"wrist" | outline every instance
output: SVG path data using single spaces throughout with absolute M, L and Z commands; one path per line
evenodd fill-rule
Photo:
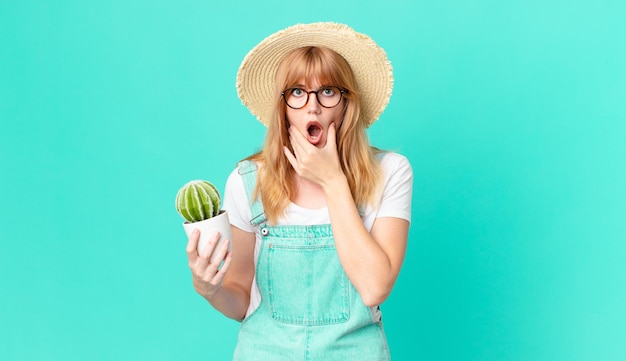
M 206 285 L 201 283 L 195 283 L 195 288 L 197 293 L 199 294 L 208 301 L 211 302 L 215 299 L 217 294 L 221 292 L 220 291 L 222 287 L 220 286 L 212 286 L 206 287 Z
M 332 196 L 337 194 L 346 190 L 349 192 L 349 186 L 345 174 L 341 173 L 333 177 L 327 178 L 323 184 L 322 183 L 322 188 L 327 196 Z

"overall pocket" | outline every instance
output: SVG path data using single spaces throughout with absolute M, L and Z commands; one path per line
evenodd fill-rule
M 304 325 L 320 325 L 340 323 L 346 322 L 349 318 L 349 281 L 339 261 L 334 245 L 275 245 L 269 244 L 267 251 L 268 293 L 270 311 L 274 319 L 286 323 Z

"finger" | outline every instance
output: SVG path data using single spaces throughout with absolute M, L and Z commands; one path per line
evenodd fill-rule
M 212 284 L 216 285 L 221 283 L 226 273 L 227 272 L 232 260 L 232 252 L 228 252 L 221 267 L 220 268 L 213 279 L 212 278 L 211 284 Z
M 200 232 L 198 229 L 194 229 L 188 239 L 188 242 L 186 248 L 186 252 L 188 256 L 189 261 L 191 262 L 195 262 L 195 261 L 198 257 L 197 247 L 200 234 Z
M 297 129 L 294 127 L 290 127 L 289 129 L 289 133 L 292 138 L 299 140 L 306 140 L 306 136 Z
M 336 126 L 334 122 L 329 126 L 327 141 L 325 148 L 336 149 Z
M 297 164 L 302 165 L 309 161 L 313 153 L 317 150 L 315 146 L 309 143 L 307 139 L 302 137 L 298 132 L 295 136 L 290 137 L 294 158 L 296 160 Z
M 209 239 L 202 249 L 199 253 L 198 263 L 200 267 L 205 268 L 209 263 L 209 259 L 215 248 L 216 244 L 220 237 L 220 232 L 215 232 Z
M 284 153 L 287 158 L 289 162 L 297 173 L 298 171 L 297 162 L 296 158 L 286 146 L 284 146 L 283 149 Z
M 225 257 L 227 253 L 229 248 L 230 240 L 226 239 L 224 239 L 224 240 L 218 249 L 217 247 L 215 251 L 212 255 L 211 258 L 211 266 L 214 266 L 216 270 L 217 270 L 220 264 L 221 264 Z
M 290 127 L 290 141 L 295 154 L 297 159 L 299 153 L 302 153 L 307 145 L 309 146 L 311 145 L 308 141 L 304 134 L 303 134 L 298 130 L 294 127 Z

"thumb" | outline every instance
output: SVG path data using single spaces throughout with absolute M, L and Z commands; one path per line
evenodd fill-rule
M 326 147 L 330 147 L 335 148 L 337 147 L 336 138 L 336 126 L 334 122 L 330 124 L 328 132 L 327 142 Z

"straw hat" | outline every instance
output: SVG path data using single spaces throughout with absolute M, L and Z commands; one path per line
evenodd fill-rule
M 309 24 L 300 24 L 292 26 L 271 35 L 262 41 L 247 54 L 239 68 L 236 83 L 238 94 L 242 102 L 266 127 L 271 118 L 275 78 L 279 64 L 290 51 L 304 46 L 323 46 L 335 51 L 347 61 L 355 76 L 358 90 L 361 95 L 361 114 L 368 126 L 375 122 L 388 104 L 393 85 L 392 67 L 384 51 L 368 36 L 357 32 L 343 24 L 321 22 Z

